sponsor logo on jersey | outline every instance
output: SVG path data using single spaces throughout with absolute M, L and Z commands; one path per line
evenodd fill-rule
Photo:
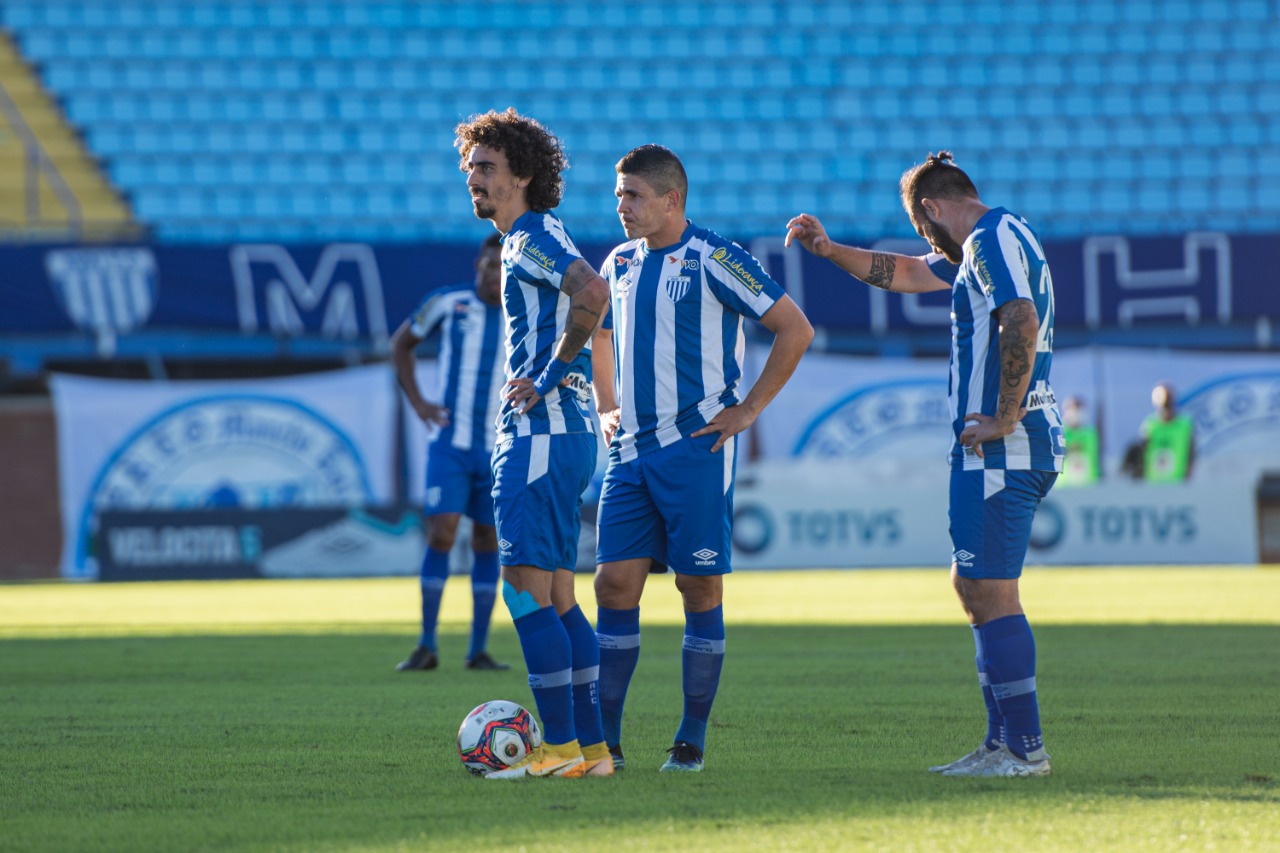
M 526 239 L 521 248 L 521 253 L 543 269 L 549 271 L 554 271 L 554 262 L 552 258 L 543 252 L 535 245 L 530 242 Z
M 692 282 L 692 278 L 688 276 L 675 276 L 664 279 L 664 287 L 666 295 L 674 302 L 678 302 L 689 292 Z
M 1029 391 L 1023 406 L 1029 411 L 1037 410 L 1051 406 L 1056 403 L 1056 398 L 1052 389 L 1045 389 L 1043 380 L 1036 385 L 1039 386 Z
M 711 258 L 734 277 L 737 281 L 745 287 L 754 295 L 759 295 L 763 289 L 763 283 L 756 279 L 741 261 L 729 257 L 727 250 L 721 246 L 712 253 Z
M 700 267 L 700 261 L 696 258 L 691 258 L 683 259 L 673 255 L 667 257 L 668 263 L 678 264 L 681 270 L 698 270 Z
M 627 267 L 633 259 L 625 256 L 617 255 L 615 258 L 615 265 L 619 267 Z
M 988 297 L 994 293 L 995 287 L 991 274 L 984 259 L 980 253 L 975 243 L 972 258 L 974 268 L 980 278 L 979 285 Z
M 580 401 L 585 403 L 590 398 L 591 392 L 591 386 L 589 382 L 581 372 L 571 372 L 565 376 L 560 387 L 562 392 L 567 391 L 574 393 Z

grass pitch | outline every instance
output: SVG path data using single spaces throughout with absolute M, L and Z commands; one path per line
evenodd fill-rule
M 471 600 L 464 579 L 451 579 L 445 598 L 441 670 L 400 675 L 393 668 L 415 643 L 417 579 L 0 586 L 0 850 L 291 851 L 526 849 L 717 850 L 1280 849 L 1280 570 L 1235 568 L 1167 569 L 1030 569 L 1023 596 L 1037 636 L 1042 715 L 1055 775 L 1033 780 L 942 779 L 923 769 L 972 749 L 984 726 L 970 637 L 943 571 L 738 573 L 727 581 L 728 656 L 708 738 L 707 769 L 698 776 L 656 773 L 679 717 L 680 608 L 668 577 L 653 577 L 642 610 L 643 646 L 623 732 L 629 767 L 613 779 L 492 782 L 470 777 L 459 765 L 453 739 L 463 715 L 482 700 L 507 697 L 532 707 L 514 632 L 499 604 L 491 650 L 517 667 L 506 674 L 462 670 Z M 588 577 L 579 596 L 593 610 Z

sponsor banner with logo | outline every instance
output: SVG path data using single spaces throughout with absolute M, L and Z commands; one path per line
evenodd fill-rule
M 425 544 L 420 514 L 408 507 L 364 507 L 357 509 L 304 509 L 298 508 L 105 511 L 100 514 L 97 531 L 99 579 L 109 581 L 272 577 L 276 578 L 385 576 L 417 574 Z
M 394 400 L 391 375 L 383 365 L 336 372 L 263 380 L 154 382 L 55 375 L 51 383 L 58 428 L 58 451 L 64 540 L 62 570 L 65 577 L 90 578 L 97 576 L 97 515 L 108 510 L 166 510 L 352 507 L 393 502 Z
M 761 463 L 743 471 L 735 492 L 734 569 L 775 569 L 949 566 L 952 559 L 948 523 L 948 473 L 941 465 L 932 484 L 905 485 L 867 477 L 857 466 L 838 463 Z M 1123 482 L 1102 487 L 1053 490 L 1038 509 L 1026 565 L 1195 564 L 1250 564 L 1258 561 L 1255 481 L 1223 478 L 1196 485 L 1151 485 Z
M 1101 436 L 1104 473 L 1116 476 L 1126 447 L 1137 437 L 1142 420 L 1151 412 L 1151 389 L 1158 381 L 1173 383 L 1182 409 L 1196 421 L 1197 476 L 1255 476 L 1263 470 L 1280 470 L 1280 355 L 1161 352 L 1114 347 L 1073 349 L 1055 353 L 1052 371 L 1053 395 L 1060 408 L 1068 396 L 1081 396 Z M 794 376 L 757 421 L 755 437 L 764 459 L 799 458 L 844 459 L 907 479 L 919 477 L 922 465 L 944 466 L 951 439 L 947 394 L 948 368 L 946 360 L 849 357 L 810 353 L 802 360 Z M 754 346 L 747 366 L 756 371 L 764 358 Z

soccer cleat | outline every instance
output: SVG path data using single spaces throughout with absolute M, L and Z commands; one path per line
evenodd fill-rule
M 471 670 L 507 670 L 511 668 L 509 664 L 497 662 L 485 651 L 481 651 L 471 658 L 466 660 L 463 668 Z
M 588 769 L 581 775 L 585 777 L 600 776 L 609 776 L 614 775 L 615 769 L 611 755 L 607 755 L 601 759 L 585 759 L 584 764 Z
M 942 772 L 946 776 L 987 777 L 1029 777 L 1050 775 L 1051 770 L 1047 754 L 1037 760 L 1019 758 L 1006 747 L 1002 745 L 999 749 L 991 751 L 983 758 L 964 767 Z
M 420 670 L 431 670 L 438 667 L 438 657 L 434 651 L 425 646 L 418 645 L 408 658 L 397 665 L 396 669 L 402 672 Z
M 668 750 L 669 756 L 661 767 L 659 772 L 700 772 L 703 768 L 703 755 L 702 750 L 692 744 L 682 741 L 678 741 Z
M 990 749 L 984 743 L 971 752 L 947 764 L 932 766 L 928 768 L 928 772 L 946 774 L 947 771 L 964 767 L 987 758 L 991 753 L 999 751 Z
M 545 743 L 533 749 L 521 760 L 507 769 L 490 772 L 485 779 L 517 779 L 529 777 L 548 777 L 577 778 L 585 775 L 588 769 L 577 740 L 566 743 L 557 745 Z
M 620 744 L 608 746 L 608 750 L 612 759 L 614 771 L 618 771 L 623 770 L 625 766 L 625 759 Z

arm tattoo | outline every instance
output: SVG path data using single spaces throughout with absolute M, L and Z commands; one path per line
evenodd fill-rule
M 869 285 L 886 290 L 892 290 L 894 276 L 896 264 L 896 259 L 891 253 L 873 252 L 871 256 L 871 264 L 869 273 L 863 280 Z
M 571 264 L 562 277 L 561 290 L 570 297 L 570 311 L 564 334 L 557 348 L 556 357 L 563 361 L 571 361 L 593 335 L 600 321 L 604 306 L 594 306 L 588 294 L 588 287 L 591 282 L 598 279 L 598 275 L 584 260 L 577 260 Z
M 1001 381 L 996 419 L 1006 423 L 1017 421 L 1025 394 L 1025 379 L 1031 372 L 1034 364 L 1035 336 L 1025 334 L 1028 323 L 1034 324 L 1037 320 L 1034 304 L 1030 300 L 1019 298 L 1006 303 L 997 310 L 1000 326 L 999 345 L 1000 349 Z

